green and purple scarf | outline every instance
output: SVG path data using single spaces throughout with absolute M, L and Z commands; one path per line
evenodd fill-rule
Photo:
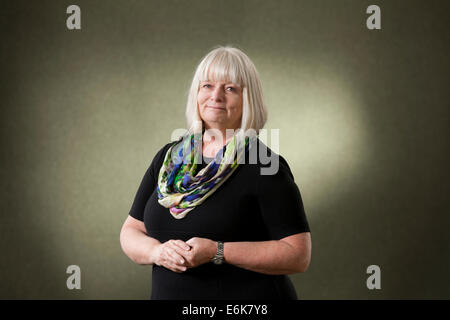
M 204 168 L 198 171 L 197 168 L 202 159 L 202 151 L 201 144 L 202 134 L 198 133 L 194 134 L 188 133 L 177 143 L 171 146 L 167 152 L 162 166 L 159 173 L 157 190 L 158 198 L 158 202 L 164 207 L 168 208 L 174 218 L 180 219 L 185 217 L 187 213 L 202 203 L 222 185 L 232 174 L 242 161 L 244 155 L 249 146 L 249 142 L 251 138 L 236 134 L 231 139 L 216 155 L 214 159 Z

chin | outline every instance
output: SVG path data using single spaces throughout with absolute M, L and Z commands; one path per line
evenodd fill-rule
M 203 121 L 207 123 L 217 123 L 219 124 L 224 122 L 223 119 L 219 118 L 207 117 L 202 119 L 204 120 Z
M 201 117 L 203 121 L 208 122 L 217 122 L 219 123 L 224 121 L 225 120 L 224 117 L 218 114 L 208 114 L 206 115 L 202 115 Z

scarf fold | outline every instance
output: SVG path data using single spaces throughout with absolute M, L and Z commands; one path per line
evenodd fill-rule
M 165 156 L 164 161 L 159 173 L 157 190 L 158 198 L 158 202 L 163 206 L 169 209 L 172 216 L 177 219 L 185 218 L 186 214 L 202 203 L 218 189 L 232 174 L 236 169 L 245 159 L 245 154 L 255 136 L 250 137 L 244 136 L 240 130 L 222 149 L 218 151 L 214 159 L 204 168 L 198 171 L 197 168 L 202 161 L 202 133 L 193 133 L 189 132 L 176 143 L 169 148 Z

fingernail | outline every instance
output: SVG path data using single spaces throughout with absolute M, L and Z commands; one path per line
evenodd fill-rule
M 182 259 L 179 261 L 182 263 L 184 263 L 184 260 Z

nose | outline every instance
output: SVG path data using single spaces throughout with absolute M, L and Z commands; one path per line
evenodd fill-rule
M 211 95 L 211 100 L 214 101 L 223 101 L 224 97 L 224 93 L 221 86 L 216 86 L 212 92 Z

